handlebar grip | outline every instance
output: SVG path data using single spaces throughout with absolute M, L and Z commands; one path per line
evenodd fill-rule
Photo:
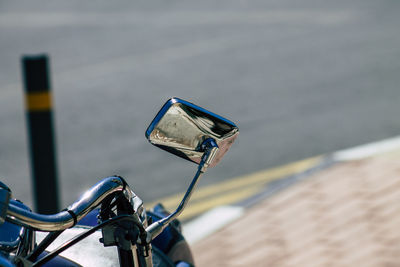
M 0 225 L 2 225 L 4 223 L 7 213 L 9 201 L 10 201 L 11 193 L 10 189 L 4 184 L 1 181 L 0 184 Z

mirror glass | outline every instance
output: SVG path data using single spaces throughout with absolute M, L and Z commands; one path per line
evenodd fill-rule
M 238 127 L 232 122 L 220 116 L 206 110 L 193 104 L 178 98 L 170 98 L 164 105 L 158 113 L 146 131 L 146 138 L 154 145 L 183 158 L 199 164 L 203 153 L 201 146 L 204 140 L 211 138 L 215 140 L 219 148 L 215 158 L 209 167 L 215 166 L 229 149 L 239 133 Z

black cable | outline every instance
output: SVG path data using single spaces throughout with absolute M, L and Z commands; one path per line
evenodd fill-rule
M 47 235 L 37 247 L 33 250 L 31 254 L 27 256 L 27 260 L 31 261 L 35 261 L 40 254 L 64 231 L 63 229 L 62 231 L 52 232 Z
M 45 251 L 45 250 L 60 234 L 64 232 L 64 229 L 60 231 L 54 232 L 50 232 L 34 250 L 27 256 L 27 260 L 32 261 L 30 262 L 35 261 L 40 254 Z M 78 223 L 78 219 L 76 215 L 73 211 L 66 209 L 62 211 L 66 211 L 70 214 L 74 221 L 74 226 Z M 109 204 L 105 206 L 108 208 L 112 208 L 110 204 Z M 112 201 L 113 197 L 111 197 L 109 201 L 110 202 Z
M 81 234 L 66 242 L 56 249 L 32 265 L 32 267 L 40 266 L 46 263 L 61 253 L 65 250 L 74 245 L 95 232 L 96 231 L 109 224 L 126 219 L 132 219 L 132 223 L 133 222 L 139 227 L 140 231 L 140 232 L 145 231 L 145 230 L 142 225 L 136 222 L 131 216 L 132 215 L 120 215 L 116 217 L 114 217 L 100 224 Z

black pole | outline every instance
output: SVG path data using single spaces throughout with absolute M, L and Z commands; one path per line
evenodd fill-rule
M 23 56 L 22 60 L 24 81 L 26 98 L 27 122 L 30 147 L 31 170 L 33 178 L 33 185 L 36 211 L 40 213 L 49 214 L 59 212 L 59 204 L 56 161 L 55 144 L 53 129 L 52 100 L 49 76 L 48 57 L 45 55 L 39 55 L 35 56 Z

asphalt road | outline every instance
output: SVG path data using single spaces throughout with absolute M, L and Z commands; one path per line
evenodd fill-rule
M 19 1 L 3 0 L 0 6 L 0 178 L 13 189 L 14 196 L 28 203 L 32 203 L 20 65 L 20 55 L 47 52 L 51 57 L 52 81 L 54 92 L 56 132 L 62 202 L 64 206 L 72 202 L 87 188 L 103 177 L 114 174 L 124 175 L 137 194 L 147 201 L 184 191 L 195 170 L 195 166 L 148 144 L 144 137 L 144 131 L 162 104 L 171 96 L 178 96 L 237 122 L 241 132 L 237 141 L 219 165 L 206 173 L 200 185 L 206 185 L 267 168 L 400 134 L 399 116 L 400 112 L 400 2 L 395 0 L 281 1 L 89 1 Z

